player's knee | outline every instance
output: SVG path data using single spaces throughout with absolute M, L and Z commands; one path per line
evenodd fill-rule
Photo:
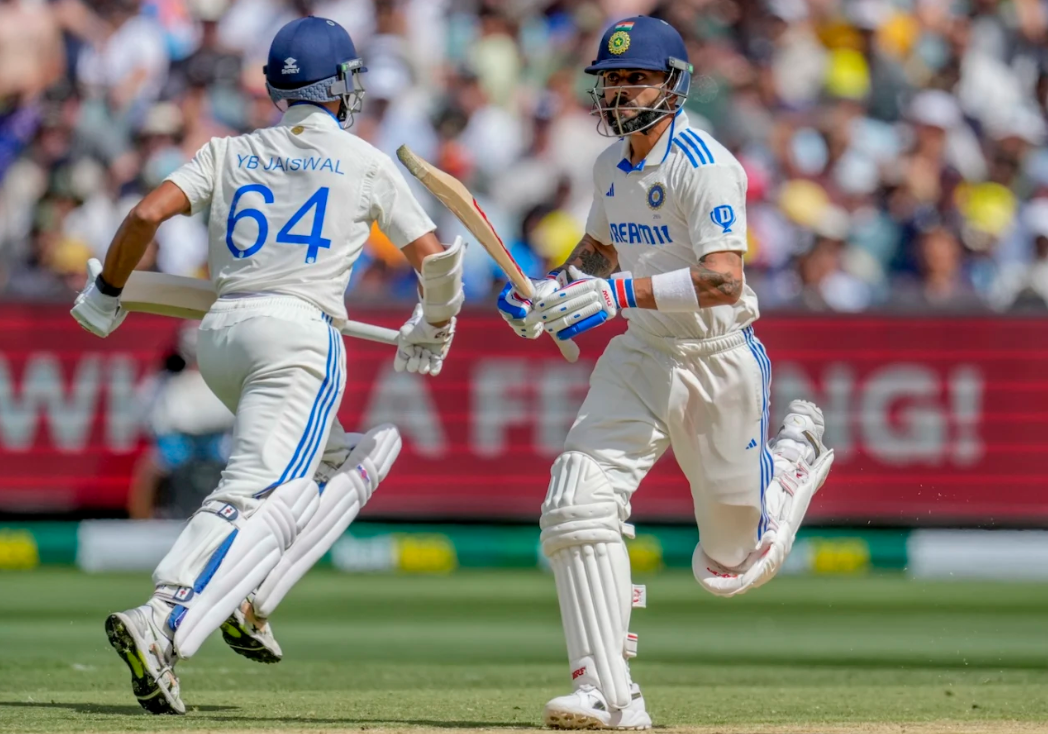
M 701 551 L 710 559 L 726 569 L 740 568 L 750 557 L 758 545 L 758 530 L 761 520 L 761 511 L 757 508 L 746 506 L 720 505 L 700 525 Z M 693 560 L 699 556 L 698 548 Z
M 546 498 L 542 507 L 543 514 L 556 509 L 599 502 L 617 502 L 616 494 L 603 469 L 594 458 L 585 453 L 577 451 L 566 451 L 556 459 L 551 469 L 551 479 Z
M 564 452 L 555 462 L 551 471 L 551 481 L 546 500 L 543 504 L 541 520 L 541 543 L 544 554 L 549 557 L 566 547 L 604 543 L 622 543 L 623 508 L 604 472 L 593 458 L 580 452 Z

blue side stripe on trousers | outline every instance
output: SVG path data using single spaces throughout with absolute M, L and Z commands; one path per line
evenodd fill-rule
M 238 530 L 234 529 L 216 550 L 212 555 L 207 564 L 196 580 L 193 587 L 195 593 L 199 593 L 203 591 L 215 574 L 227 554 L 237 535 Z
M 321 448 L 321 440 L 325 431 L 328 426 L 332 409 L 337 401 L 342 384 L 342 354 L 344 346 L 339 334 L 332 327 L 331 332 L 334 349 L 334 358 L 333 371 L 335 379 L 329 386 L 329 391 L 325 399 L 311 438 L 299 464 L 292 473 L 291 479 L 304 477 L 317 453 Z
M 770 453 L 767 448 L 769 415 L 770 409 L 770 379 L 771 365 L 763 346 L 755 336 L 751 327 L 747 327 L 744 331 L 744 337 L 751 352 L 758 364 L 762 377 L 762 411 L 760 429 L 761 434 L 760 457 L 761 477 L 760 481 L 761 517 L 757 535 L 762 536 L 767 527 L 767 517 L 765 503 L 765 493 L 773 475 L 773 465 Z
M 290 477 L 294 467 L 298 464 L 304 447 L 311 437 L 318 412 L 327 393 L 331 379 L 332 368 L 335 363 L 334 356 L 335 352 L 332 333 L 329 329 L 328 342 L 328 353 L 325 371 L 325 375 L 312 406 L 307 425 L 291 459 L 277 480 L 266 488 L 254 496 L 258 497 L 285 483 Z

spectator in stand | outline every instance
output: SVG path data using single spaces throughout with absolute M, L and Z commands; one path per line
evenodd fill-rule
M 608 23 L 637 12 L 660 17 L 680 29 L 695 67 L 688 116 L 727 143 L 748 172 L 751 239 L 746 272 L 766 311 L 781 307 L 845 310 L 903 306 L 937 299 L 939 278 L 966 283 L 977 292 L 967 308 L 991 298 L 997 306 L 1014 267 L 1034 261 L 1036 231 L 1029 229 L 1031 201 L 1048 196 L 1046 14 L 1035 0 L 571 0 L 152 0 L 51 0 L 0 0 L 0 279 L 5 297 L 51 297 L 63 292 L 42 238 L 86 243 L 99 256 L 121 216 L 149 184 L 212 137 L 270 125 L 277 114 L 263 86 L 262 57 L 277 27 L 307 13 L 335 19 L 352 32 L 370 69 L 364 111 L 353 130 L 391 155 L 402 142 L 466 182 L 507 240 L 526 243 L 539 259 L 556 259 L 584 226 L 592 194 L 592 162 L 609 142 L 597 135 L 587 90 L 595 81 L 580 72 Z M 355 274 L 371 298 L 413 298 L 410 274 L 376 231 Z M 181 274 L 199 274 L 202 220 L 185 220 L 185 230 L 159 232 L 154 268 Z M 471 248 L 465 276 L 468 299 L 488 300 L 498 280 L 480 248 Z M 802 186 L 817 187 L 821 203 L 799 217 L 782 199 Z M 835 229 L 819 217 L 825 205 L 838 208 L 850 222 L 844 239 L 811 235 Z M 431 196 L 419 193 L 446 238 L 462 230 Z M 55 179 L 58 171 L 76 172 L 72 198 Z

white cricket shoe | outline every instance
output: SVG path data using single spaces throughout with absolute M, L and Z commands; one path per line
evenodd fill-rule
M 282 658 L 282 651 L 267 621 L 256 617 L 250 600 L 245 600 L 220 627 L 224 641 L 234 652 L 255 661 L 268 664 L 280 662 Z
M 105 626 L 108 639 L 111 645 L 126 663 L 131 671 L 133 693 L 142 707 L 153 714 L 185 714 L 185 707 L 180 697 L 179 681 L 173 670 L 177 659 L 170 641 L 155 624 L 152 605 L 147 604 L 121 613 L 114 613 L 107 618 Z
M 782 426 L 770 445 L 774 468 L 774 479 L 768 486 L 765 497 L 767 524 L 758 548 L 737 568 L 726 568 L 709 557 L 698 544 L 693 557 L 693 571 L 697 580 L 708 591 L 719 596 L 733 596 L 763 585 L 778 573 L 791 549 L 812 498 L 825 482 L 834 459 L 834 452 L 826 448 L 822 441 L 826 425 L 821 410 L 810 402 L 795 399 L 790 404 Z
M 644 730 L 652 728 L 652 720 L 646 711 L 644 699 L 637 684 L 632 684 L 632 700 L 625 709 L 609 709 L 604 696 L 598 689 L 590 685 L 582 685 L 571 694 L 554 698 L 545 705 L 543 716 L 545 725 L 555 729 L 572 729 L 577 730 L 596 729 Z

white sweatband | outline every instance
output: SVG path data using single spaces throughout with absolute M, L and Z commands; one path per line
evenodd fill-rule
M 691 270 L 687 268 L 655 275 L 651 277 L 653 297 L 656 303 L 657 310 L 668 312 L 694 312 L 700 309 L 698 298 L 692 278 Z

